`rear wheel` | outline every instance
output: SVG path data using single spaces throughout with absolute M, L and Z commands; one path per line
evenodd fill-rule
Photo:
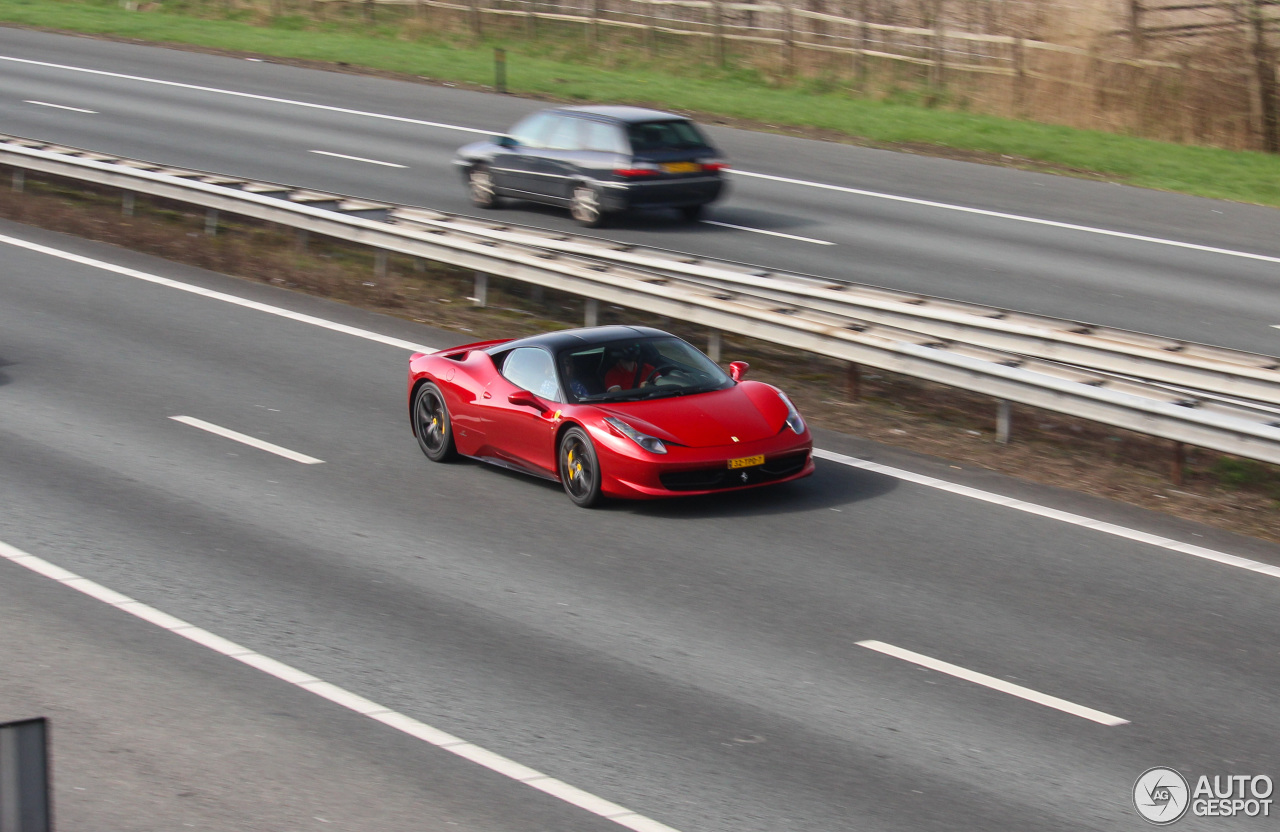
M 451 421 L 442 393 L 434 383 L 428 382 L 420 387 L 415 395 L 413 411 L 415 433 L 421 450 L 431 461 L 444 462 L 453 459 L 457 454 L 452 432 Z
M 500 203 L 490 170 L 485 165 L 477 165 L 468 171 L 468 185 L 472 201 L 476 206 L 487 209 L 498 207 Z
M 696 222 L 701 218 L 705 209 L 704 203 L 699 205 L 685 206 L 679 209 L 682 219 L 686 222 Z
M 580 224 L 586 227 L 599 227 L 604 224 L 605 216 L 599 192 L 594 187 L 584 184 L 574 186 L 570 204 L 570 212 L 573 218 Z
M 565 492 L 576 505 L 586 508 L 597 505 L 601 499 L 601 477 L 597 457 L 591 440 L 581 428 L 573 427 L 565 432 L 560 441 L 558 453 L 559 473 Z

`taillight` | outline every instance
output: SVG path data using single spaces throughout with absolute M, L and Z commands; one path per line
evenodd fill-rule
M 614 174 L 623 178 L 635 178 L 658 175 L 660 171 L 656 165 L 645 165 L 641 164 L 632 167 L 615 169 Z
M 701 164 L 703 171 L 716 172 L 721 171 L 729 168 L 729 164 L 726 162 L 718 160 L 702 160 Z

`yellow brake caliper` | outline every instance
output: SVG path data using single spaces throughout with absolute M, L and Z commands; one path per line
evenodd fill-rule
M 566 462 L 570 473 L 571 479 L 578 479 L 581 475 L 581 467 L 580 463 L 575 464 L 574 459 L 574 453 L 571 449 L 567 455 Z

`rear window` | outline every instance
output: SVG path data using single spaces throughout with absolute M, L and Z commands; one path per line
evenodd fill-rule
M 629 124 L 627 130 L 632 147 L 635 152 L 690 149 L 710 146 L 693 122 L 686 120 L 670 120 L 666 121 L 645 122 Z

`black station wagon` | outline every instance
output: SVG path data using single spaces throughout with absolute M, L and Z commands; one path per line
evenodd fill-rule
M 484 208 L 497 207 L 504 196 L 567 207 L 576 221 L 588 227 L 600 226 L 609 215 L 633 208 L 674 208 L 691 222 L 723 192 L 725 161 L 691 120 L 675 114 L 630 106 L 588 106 L 556 108 L 533 113 L 513 126 L 507 135 L 461 147 L 456 158 L 475 204 Z

